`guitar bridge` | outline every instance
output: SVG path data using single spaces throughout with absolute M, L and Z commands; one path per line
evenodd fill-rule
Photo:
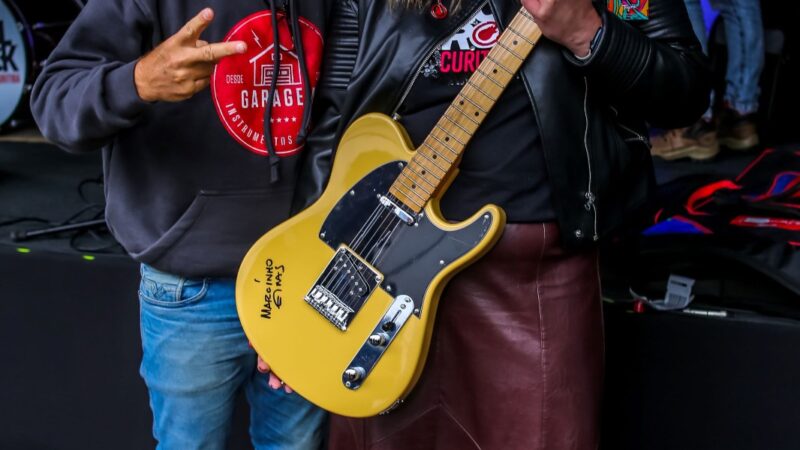
M 333 325 L 345 332 L 350 323 L 374 290 L 383 279 L 382 275 L 375 270 L 347 247 L 342 245 L 337 251 L 325 269 L 312 287 L 304 297 L 305 301 L 324 317 Z

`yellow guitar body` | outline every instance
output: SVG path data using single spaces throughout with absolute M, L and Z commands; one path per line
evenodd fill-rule
M 391 408 L 408 394 L 420 376 L 427 354 L 439 298 L 446 283 L 452 276 L 488 251 L 500 237 L 506 217 L 500 208 L 489 204 L 464 223 L 450 224 L 442 218 L 435 199 L 426 205 L 421 218 L 425 223 L 413 225 L 400 223 L 396 229 L 405 228 L 396 240 L 385 246 L 386 261 L 395 261 L 391 273 L 384 273 L 382 256 L 377 259 L 358 254 L 351 242 L 331 241 L 334 227 L 346 228 L 348 220 L 354 220 L 358 206 L 347 202 L 357 196 L 379 208 L 378 195 L 355 188 L 378 169 L 389 170 L 408 162 L 414 154 L 405 131 L 389 117 L 379 114 L 368 114 L 352 124 L 343 137 L 338 149 L 327 189 L 313 205 L 260 238 L 247 254 L 240 267 L 236 287 L 237 308 L 244 329 L 254 348 L 271 366 L 274 372 L 306 399 L 327 410 L 344 416 L 359 417 L 373 416 Z M 341 270 L 341 265 L 332 264 L 338 249 L 351 250 L 349 261 L 360 262 L 361 273 L 373 273 L 380 282 L 353 314 L 345 330 L 312 306 L 318 293 L 312 289 L 326 270 Z M 391 307 L 404 317 L 413 307 L 413 312 L 394 332 L 389 343 L 371 347 L 368 341 Z M 349 387 L 345 371 L 354 366 L 354 358 L 363 351 L 375 353 L 373 347 L 380 347 L 382 352 L 373 366 L 357 373 L 358 388 Z M 458 255 L 451 260 L 435 258 L 425 253 L 440 248 L 426 244 L 415 253 L 415 232 L 422 229 L 449 256 Z M 397 300 L 404 286 L 420 290 L 414 299 L 403 297 L 408 304 L 408 310 Z M 453 247 L 465 240 L 449 238 L 469 228 L 472 241 L 468 247 Z M 410 265 L 420 263 L 418 287 L 405 280 L 411 280 Z M 386 213 L 397 223 L 390 206 Z M 436 261 L 435 268 L 425 262 Z M 337 289 L 331 282 L 329 290 Z

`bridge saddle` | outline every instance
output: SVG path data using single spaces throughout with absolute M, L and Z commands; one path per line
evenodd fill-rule
M 382 275 L 376 271 L 346 246 L 341 246 L 335 254 L 320 276 L 305 296 L 305 301 L 324 317 L 333 325 L 345 332 L 348 326 L 371 294 L 383 279 Z

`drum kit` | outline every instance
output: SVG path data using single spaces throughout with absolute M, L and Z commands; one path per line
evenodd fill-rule
M 30 94 L 34 81 L 44 66 L 46 59 L 85 4 L 85 0 L 0 0 L 0 133 L 12 131 L 31 123 L 29 104 Z

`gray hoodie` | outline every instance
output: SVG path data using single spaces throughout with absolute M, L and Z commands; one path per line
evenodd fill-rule
M 176 32 L 205 6 L 213 7 L 217 16 L 201 37 L 210 42 L 222 41 L 230 29 L 246 17 L 267 7 L 262 0 L 103 0 L 89 2 L 49 59 L 33 90 L 32 105 L 34 116 L 46 137 L 71 152 L 84 152 L 102 149 L 107 204 L 106 219 L 111 231 L 133 258 L 167 272 L 188 276 L 233 276 L 247 249 L 268 229 L 288 218 L 298 170 L 297 155 L 281 159 L 279 182 L 271 183 L 269 159 L 246 150 L 227 131 L 219 119 L 209 89 L 181 103 L 145 103 L 138 97 L 133 76 L 134 65 L 142 55 Z M 296 0 L 301 15 L 323 34 L 329 1 Z

